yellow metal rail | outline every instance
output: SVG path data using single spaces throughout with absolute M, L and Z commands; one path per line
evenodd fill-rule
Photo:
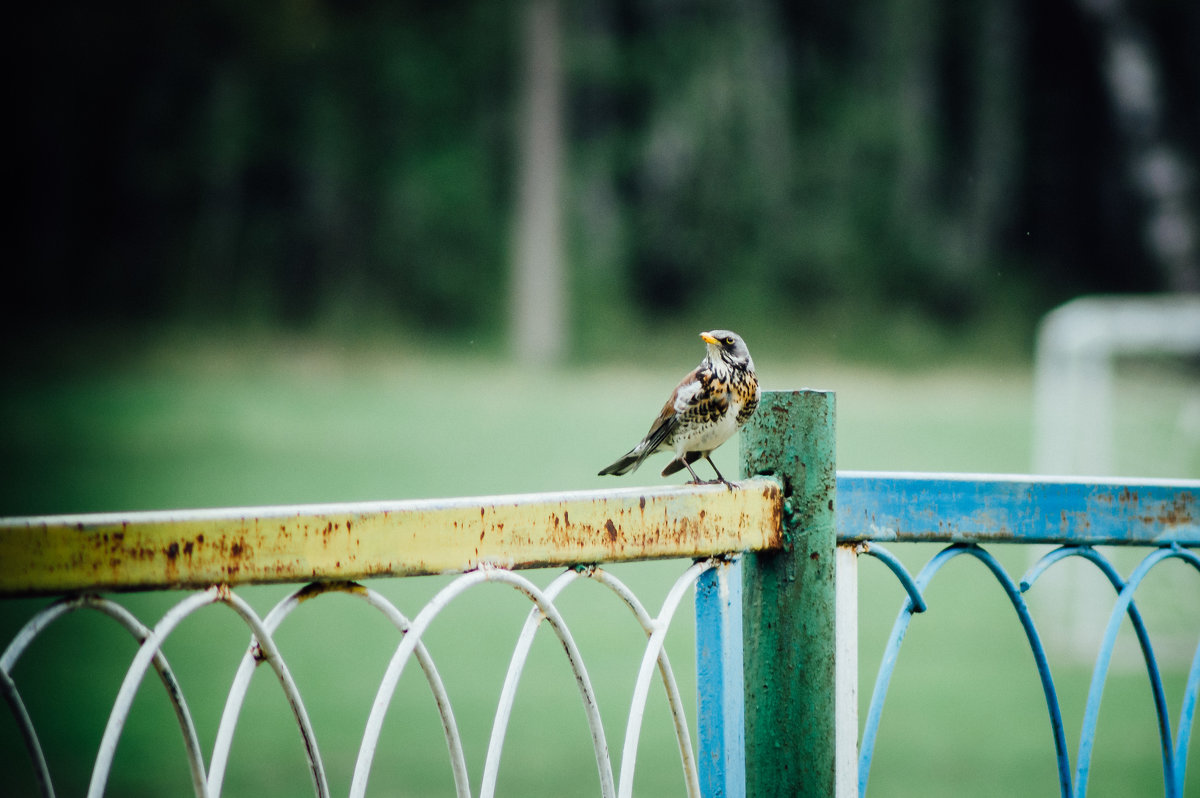
M 400 576 L 464 572 L 488 563 L 513 568 L 701 556 L 780 547 L 782 492 L 776 480 L 755 477 L 730 490 L 721 485 L 648 488 L 431 500 L 12 518 L 0 519 L 0 596 L 60 594 L 65 592 L 205 587 L 209 585 L 356 579 L 368 576 Z

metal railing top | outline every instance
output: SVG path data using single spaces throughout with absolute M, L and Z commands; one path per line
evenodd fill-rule
M 737 490 L 718 485 L 639 487 L 610 490 L 381 502 L 48 516 L 0 519 L 0 596 L 57 594 L 66 592 L 204 587 L 209 585 L 301 581 L 466 572 L 484 563 L 516 568 L 715 555 L 781 547 L 785 501 L 777 479 L 761 477 L 743 481 Z M 837 540 L 843 543 L 866 541 L 1160 545 L 1200 546 L 1200 480 L 1122 480 L 1000 475 L 839 471 L 836 484 Z
M 1040 543 L 1098 545 L 1200 545 L 1200 480 L 1078 478 L 1019 475 L 898 473 L 841 471 L 837 472 L 838 542 L 873 541 L 1007 543 Z
M 428 500 L 0 518 L 0 596 L 60 594 L 75 591 L 202 588 L 210 585 L 357 579 L 369 576 L 405 576 L 465 572 L 486 564 L 516 568 L 685 557 L 694 558 L 779 547 L 782 495 L 779 483 L 771 478 L 746 479 L 736 491 L 721 485 L 678 486 Z

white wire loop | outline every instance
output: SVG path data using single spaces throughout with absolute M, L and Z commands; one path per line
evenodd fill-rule
M 147 668 L 169 634 L 186 618 L 202 607 L 218 602 L 229 605 L 252 630 L 262 657 L 274 670 L 291 708 L 301 733 L 316 793 L 321 798 L 327 798 L 329 791 L 315 736 L 301 697 L 288 669 L 271 636 L 251 607 L 243 600 L 222 585 L 184 598 L 167 612 L 143 642 L 128 670 L 117 697 L 101 742 L 88 791 L 88 798 L 100 798 L 104 791 L 117 745 L 135 695 Z M 211 795 L 202 777 L 195 793 L 201 796 Z
M 240 664 L 228 697 L 215 744 L 209 780 L 210 793 L 215 796 L 220 794 L 237 721 L 255 668 L 261 660 L 253 641 Z M 338 592 L 362 599 L 385 616 L 403 635 L 410 626 L 408 619 L 390 602 L 375 591 L 352 582 L 312 583 L 299 589 L 278 603 L 266 617 L 262 625 L 272 633 L 302 602 L 330 592 Z M 457 795 L 470 795 L 465 757 L 460 736 L 443 682 L 425 646 L 418 643 L 414 652 L 425 675 L 439 711 L 451 759 Z
M 528 579 L 514 572 L 484 565 L 478 570 L 462 575 L 438 592 L 416 617 L 388 666 L 369 717 L 351 784 L 350 798 L 361 798 L 365 793 L 370 769 L 387 709 L 401 674 L 416 645 L 433 620 L 450 602 L 470 589 L 485 582 L 497 582 L 510 585 L 527 596 L 543 614 L 564 647 L 580 692 L 592 737 L 602 796 L 610 798 L 615 794 L 608 748 L 594 691 L 580 652 L 564 620 L 551 600 Z
M 627 725 L 625 745 L 622 756 L 622 785 L 628 778 L 629 786 L 621 789 L 620 795 L 631 794 L 636 748 L 648 694 L 649 672 L 646 663 L 657 663 L 674 721 L 688 796 L 699 796 L 699 778 L 682 699 L 662 641 L 681 598 L 703 572 L 715 566 L 716 560 L 708 560 L 694 565 L 676 580 L 658 618 L 652 618 L 638 599 L 616 576 L 600 568 L 591 568 L 581 571 L 569 568 L 545 589 L 545 596 L 552 601 L 581 575 L 608 588 L 627 605 L 649 638 Z M 518 686 L 536 632 L 544 617 L 536 606 L 530 612 L 509 665 L 491 735 L 479 798 L 490 798 L 494 796 L 502 749 Z
M 36 732 L 10 675 L 17 662 L 28 647 L 51 623 L 68 614 L 81 609 L 95 610 L 117 621 L 143 649 L 152 632 L 124 607 L 108 599 L 93 595 L 80 595 L 59 600 L 38 613 L 19 631 L 0 658 L 0 687 L 13 710 L 35 769 L 35 778 L 42 796 L 54 796 L 51 778 Z M 156 646 L 147 657 L 160 677 L 181 728 L 194 791 L 199 796 L 206 796 L 203 758 L 193 721 L 184 696 L 164 655 Z M 101 758 L 99 754 L 96 763 L 99 768 Z

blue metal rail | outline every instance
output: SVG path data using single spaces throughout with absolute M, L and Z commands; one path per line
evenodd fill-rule
M 1123 617 L 1129 617 L 1141 648 L 1156 710 L 1166 797 L 1183 798 L 1188 747 L 1200 688 L 1200 645 L 1193 656 L 1174 736 L 1155 652 L 1133 597 L 1153 567 L 1168 559 L 1180 559 L 1200 572 L 1200 558 L 1187 547 L 1200 546 L 1200 480 L 1085 480 L 1010 476 L 839 472 L 837 482 L 838 543 L 859 545 L 861 551 L 882 561 L 899 579 L 908 595 L 894 624 L 875 683 L 860 746 L 857 792 L 865 796 L 884 701 L 911 616 L 926 609 L 923 593 L 943 564 L 965 554 L 981 560 L 1003 589 L 1019 619 L 1035 660 L 1044 693 L 1057 760 L 1060 794 L 1065 798 L 1081 798 L 1086 794 L 1098 713 L 1112 655 Z M 1051 566 L 1073 556 L 1092 563 L 1105 575 L 1117 596 L 1094 664 L 1073 772 L 1065 738 L 1061 710 L 1044 647 L 1023 596 Z M 1012 579 L 994 557 L 979 545 L 987 543 L 1063 544 L 1040 559 L 1018 582 Z M 879 542 L 942 542 L 951 544 L 933 557 L 915 578 Z M 1125 581 L 1095 545 L 1144 546 L 1152 549 Z
M 996 543 L 1050 543 L 1084 545 L 1200 545 L 1200 482 L 1185 480 L 1107 480 L 995 475 L 933 474 L 839 471 L 837 481 L 838 542 L 874 541 Z

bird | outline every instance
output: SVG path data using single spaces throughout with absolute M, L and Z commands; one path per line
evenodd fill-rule
M 661 452 L 672 452 L 674 456 L 661 473 L 664 478 L 686 467 L 692 478 L 692 484 L 712 484 L 719 482 L 731 488 L 731 483 L 723 477 L 710 456 L 712 451 L 729 439 L 754 413 L 761 396 L 753 361 L 742 338 L 732 331 L 720 329 L 699 333 L 708 350 L 701 363 L 681 380 L 642 440 L 630 451 L 601 471 L 599 475 L 624 475 L 635 471 L 648 456 Z M 716 481 L 702 482 L 691 465 L 702 457 L 709 462 L 717 476 Z

